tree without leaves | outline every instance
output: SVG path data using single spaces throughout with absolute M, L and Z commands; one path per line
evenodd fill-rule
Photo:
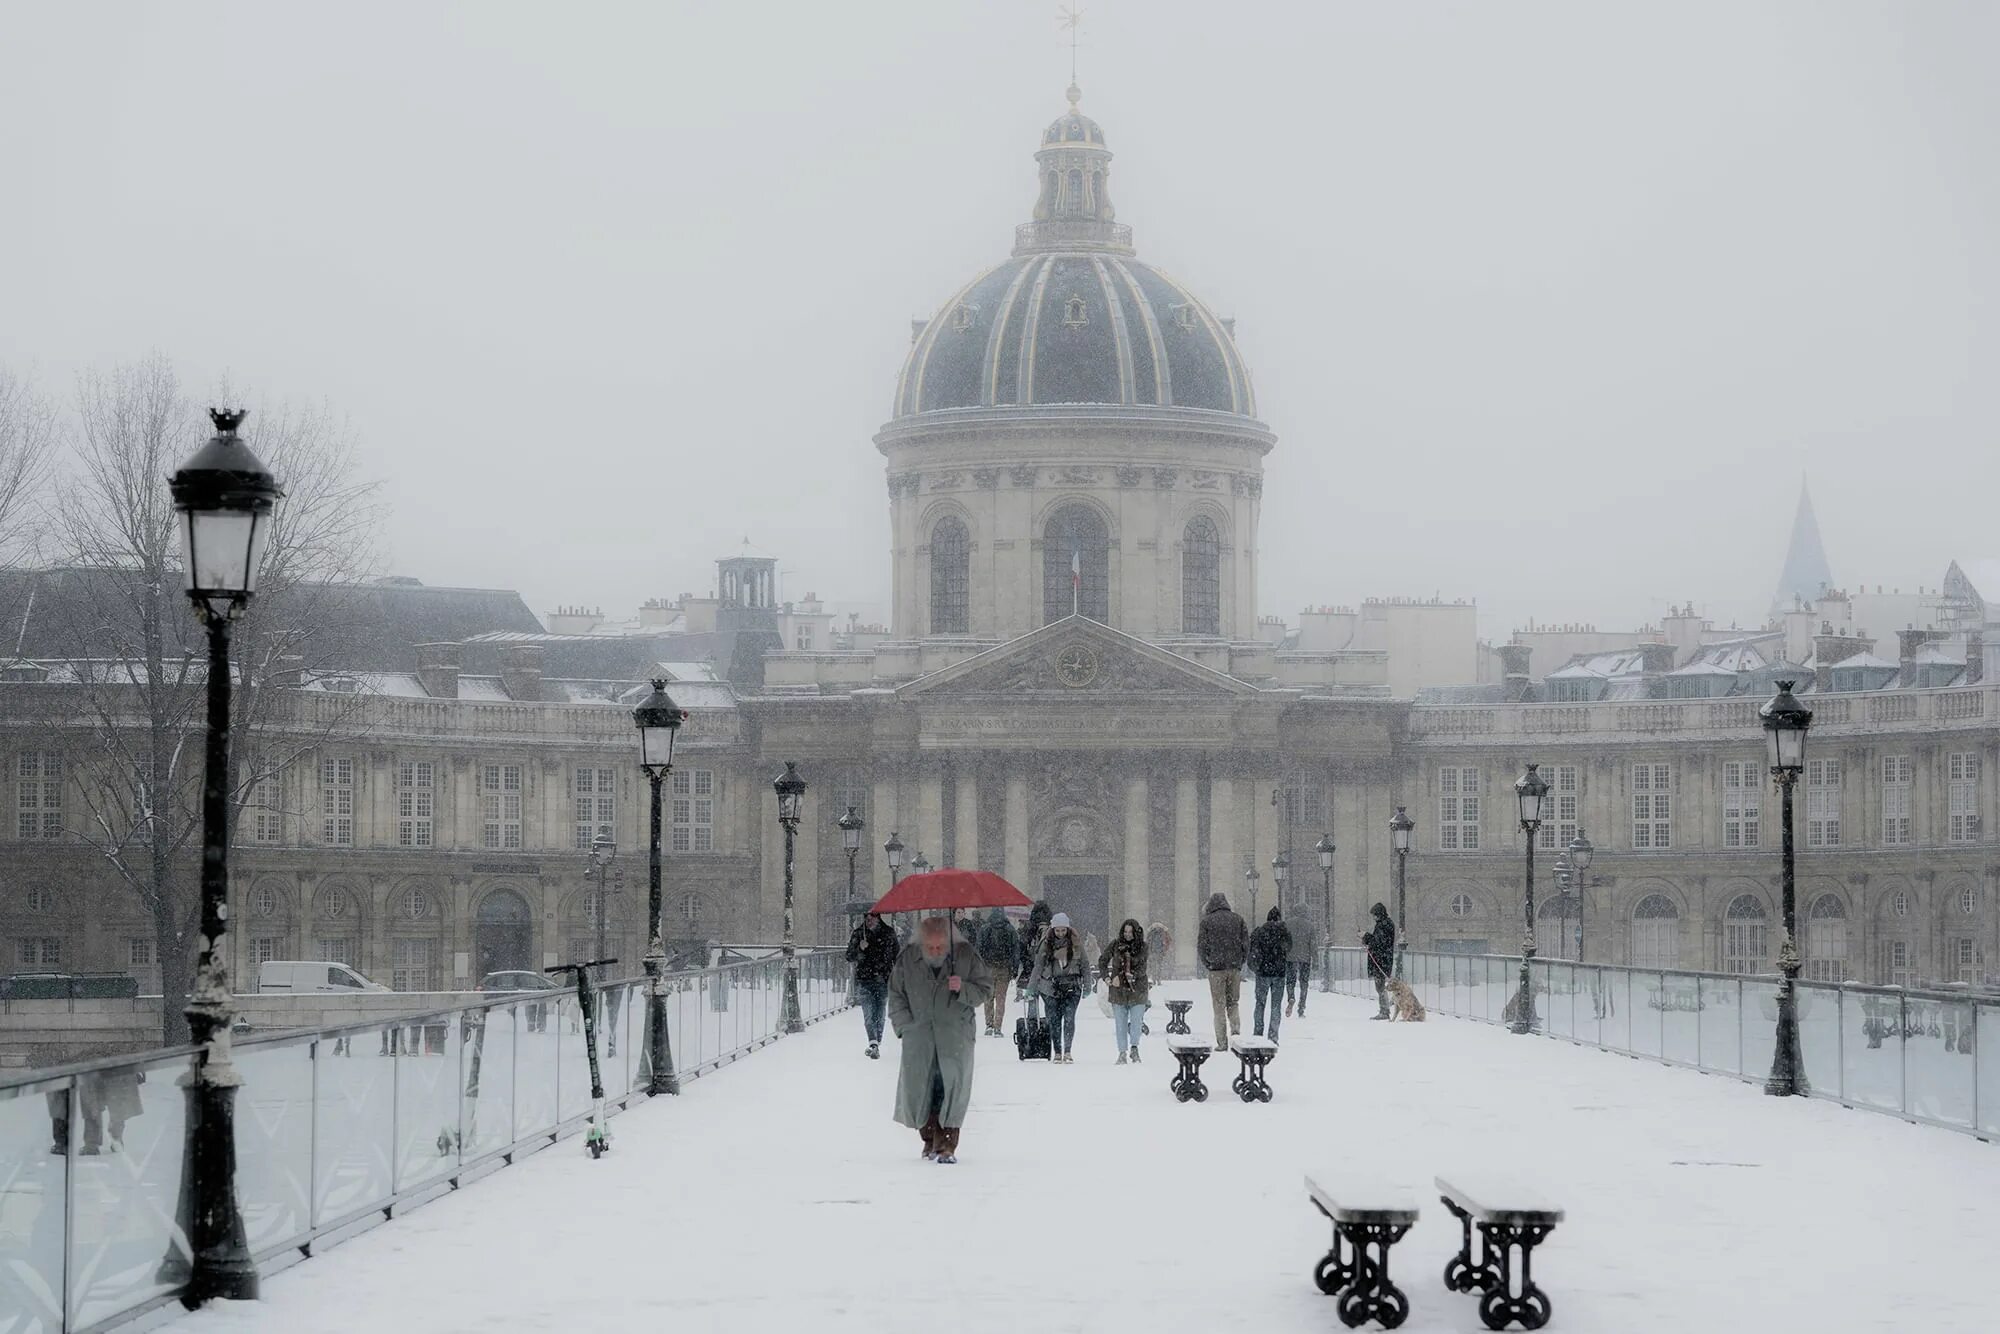
M 43 484 L 57 434 L 57 415 L 53 404 L 36 391 L 32 383 L 0 365 L 0 560 L 24 554 L 32 541 L 34 529 L 31 499 Z M 0 652 L 11 646 L 0 645 Z
M 80 377 L 76 407 L 78 428 L 71 476 L 50 510 L 51 537 L 65 586 L 58 599 L 74 707 L 64 722 L 89 729 L 95 754 L 69 774 L 86 819 L 75 833 L 108 864 L 151 921 L 164 995 L 185 995 L 192 977 L 198 922 L 205 675 L 205 640 L 182 589 L 178 528 L 166 480 L 206 434 L 169 361 L 157 355 L 143 362 Z M 237 686 L 232 696 L 231 830 L 246 802 L 271 790 L 345 722 L 339 707 L 317 716 L 296 708 L 296 697 L 269 689 L 279 676 L 304 676 L 303 664 L 338 662 L 342 622 L 327 586 L 360 578 L 369 568 L 377 509 L 374 484 L 357 481 L 353 437 L 347 425 L 322 406 L 253 411 L 243 434 L 287 490 L 275 512 L 258 592 L 231 635 Z M 187 1041 L 186 1017 L 172 1000 L 164 1005 L 163 1040 L 170 1045 Z

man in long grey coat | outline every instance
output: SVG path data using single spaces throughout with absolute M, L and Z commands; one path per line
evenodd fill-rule
M 891 974 L 887 1017 L 902 1045 L 895 1115 L 897 1122 L 918 1130 L 924 1141 L 924 1159 L 947 1164 L 956 1162 L 955 1150 L 970 1102 L 976 1045 L 975 1016 L 996 985 L 992 972 L 968 941 L 954 932 L 947 918 L 936 917 L 923 920 L 916 940 L 902 950 Z

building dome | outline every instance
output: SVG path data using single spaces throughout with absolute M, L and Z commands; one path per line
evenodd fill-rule
M 1108 192 L 1110 154 L 1100 126 L 1076 107 L 1081 93 L 1071 85 L 1069 111 L 1046 127 L 1036 156 L 1040 189 L 1032 221 L 1018 227 L 1013 257 L 974 278 L 914 333 L 912 348 L 897 385 L 895 418 L 955 410 L 1078 404 L 1184 408 L 1255 417 L 1254 396 L 1230 326 L 1177 282 L 1133 257 L 1130 227 L 1116 223 Z

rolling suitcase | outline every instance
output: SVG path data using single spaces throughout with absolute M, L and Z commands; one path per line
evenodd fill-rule
M 1051 1059 L 1052 1049 L 1050 1029 L 1047 1018 L 1042 1015 L 1017 1018 L 1014 1037 L 1020 1061 Z

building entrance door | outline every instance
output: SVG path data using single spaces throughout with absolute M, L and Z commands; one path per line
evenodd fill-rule
M 1042 877 L 1042 896 L 1048 900 L 1053 911 L 1067 913 L 1078 933 L 1095 933 L 1101 944 L 1110 940 L 1109 876 L 1100 874 L 1049 874 Z
M 533 923 L 531 911 L 524 899 L 512 890 L 501 889 L 488 894 L 478 905 L 475 926 L 475 979 L 497 971 L 540 971 L 533 956 Z

